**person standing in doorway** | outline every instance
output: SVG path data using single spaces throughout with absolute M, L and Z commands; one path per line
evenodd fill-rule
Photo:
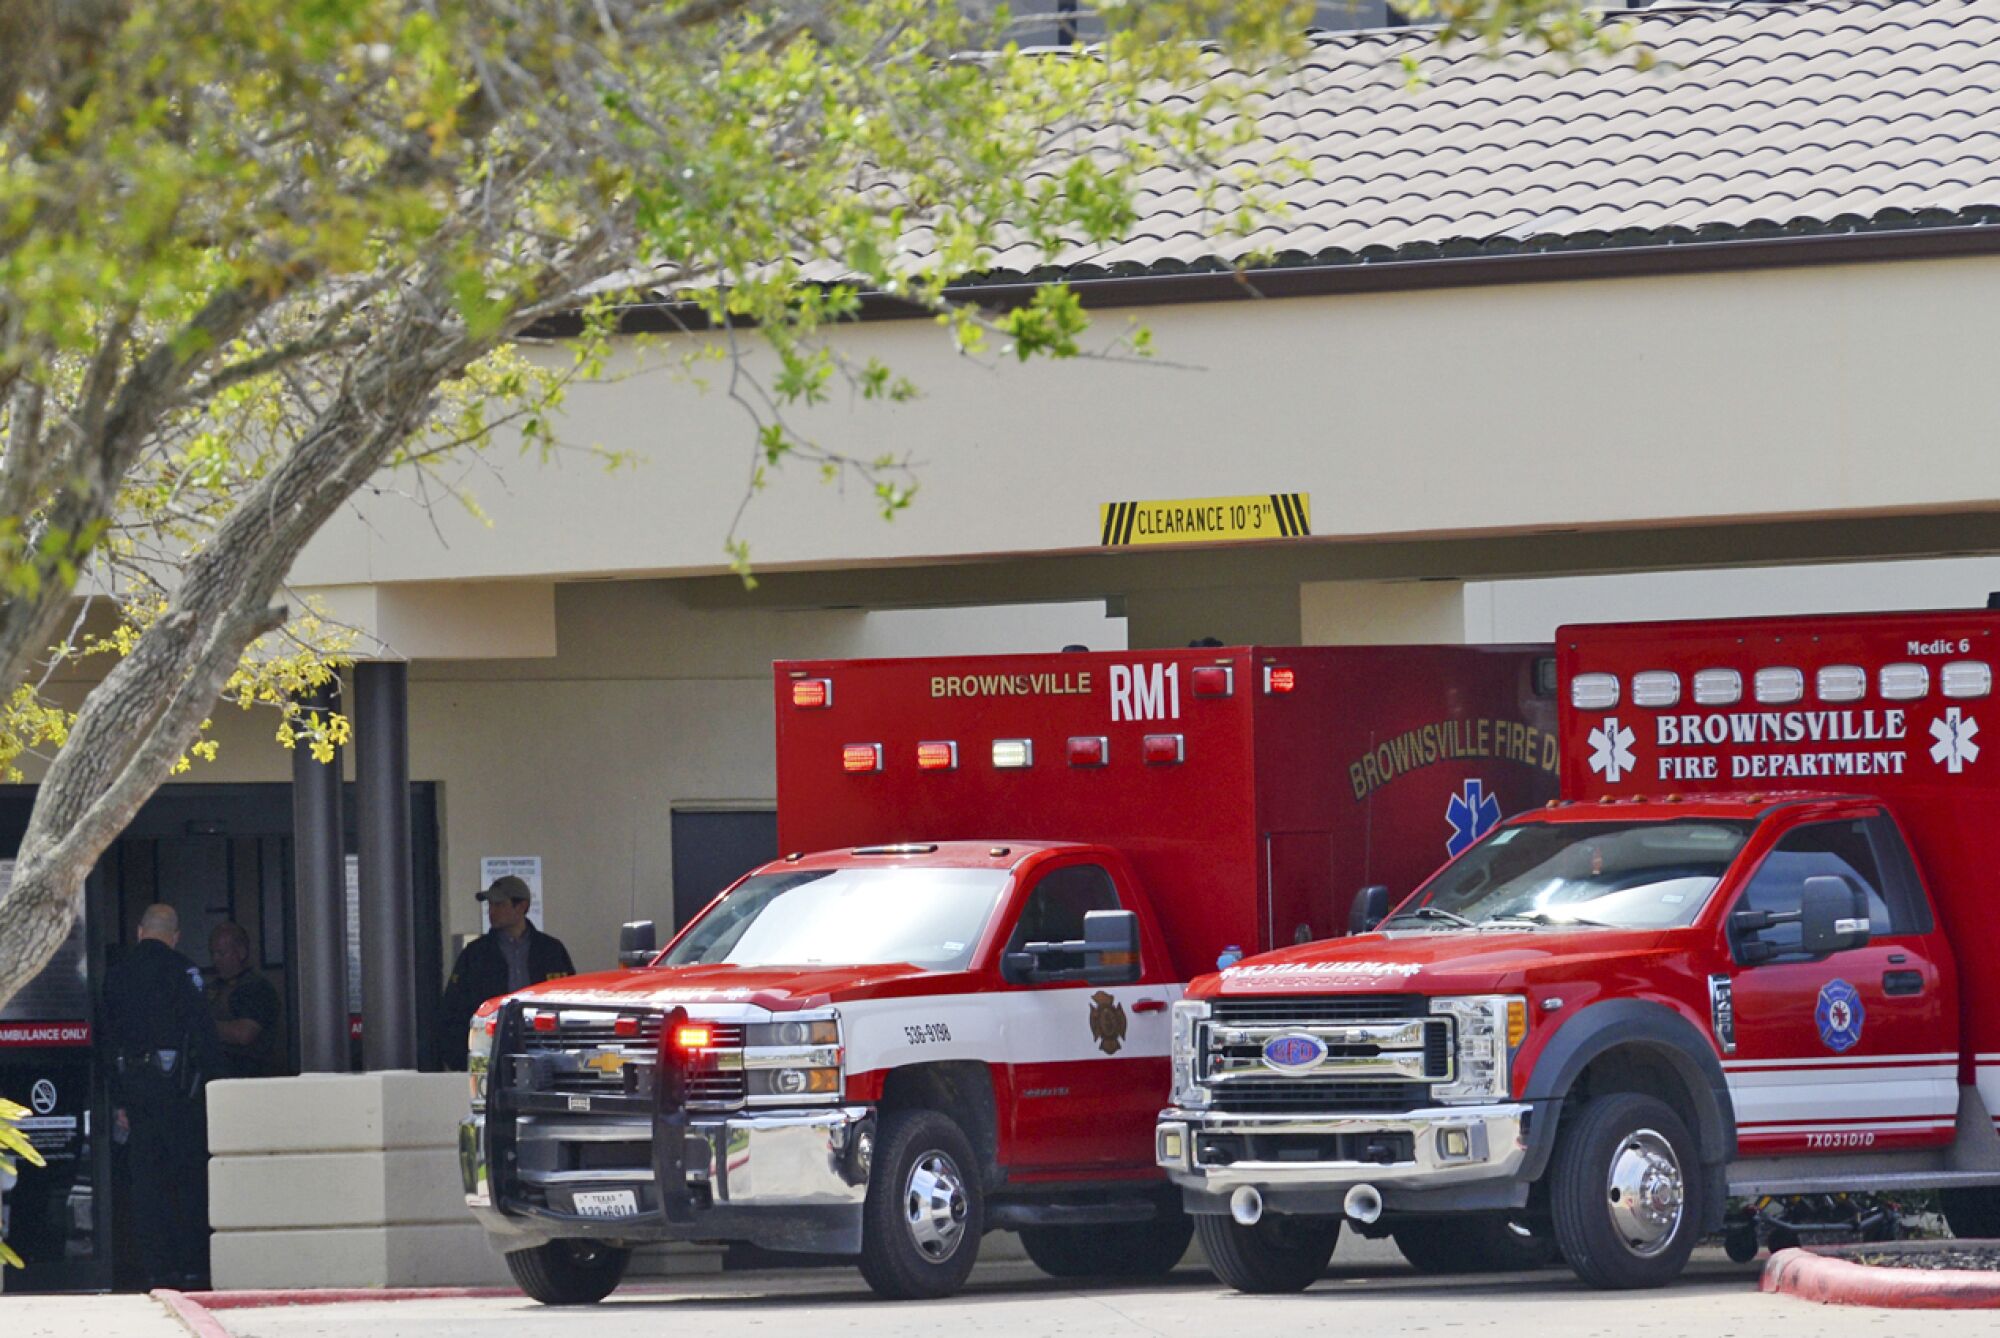
M 536 928 L 529 919 L 531 892 L 525 880 L 505 874 L 476 896 L 486 904 L 489 931 L 466 945 L 455 963 L 445 992 L 440 1015 L 445 1065 L 463 1069 L 467 1061 L 468 1032 L 473 1013 L 483 1001 L 549 980 L 574 974 L 572 961 L 562 941 Z
M 269 980 L 250 967 L 250 941 L 247 932 L 237 923 L 225 921 L 211 931 L 209 945 L 212 967 L 206 978 L 206 995 L 222 1048 L 225 1063 L 219 1077 L 242 1078 L 277 1076 L 286 1071 L 281 1043 L 279 994 Z
M 158 903 L 146 909 L 137 925 L 135 945 L 106 971 L 102 1039 L 110 1054 L 109 1075 L 116 1130 L 127 1138 L 135 1232 L 149 1287 L 205 1288 L 208 1274 L 207 1158 L 204 1083 L 221 1070 L 221 1048 L 196 965 L 178 951 L 179 920 L 173 907 Z

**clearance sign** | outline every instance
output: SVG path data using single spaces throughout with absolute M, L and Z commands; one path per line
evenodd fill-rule
M 1310 536 L 1309 496 L 1303 492 L 1194 499 L 1120 502 L 1100 505 L 1101 545 L 1109 547 L 1167 543 L 1196 543 Z

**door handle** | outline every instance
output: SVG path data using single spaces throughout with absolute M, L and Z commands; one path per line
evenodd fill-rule
M 1134 1002 L 1131 1009 L 1135 1013 L 1152 1013 L 1165 1011 L 1167 1007 L 1166 1001 L 1158 999 L 1142 999 Z
M 1923 990 L 1923 975 L 1918 971 L 1911 970 L 1891 971 L 1883 973 L 1883 986 L 1885 994 L 1892 996 L 1904 996 L 1921 994 Z

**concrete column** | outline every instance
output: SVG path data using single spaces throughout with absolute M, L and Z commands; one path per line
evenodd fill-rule
M 406 663 L 373 661 L 355 668 L 357 817 L 363 1005 L 363 1056 L 367 1071 L 418 1068 L 414 988 L 414 923 Z
M 330 764 L 316 761 L 306 747 L 298 746 L 293 756 L 293 816 L 298 974 L 299 1055 L 302 1071 L 312 1073 L 340 1073 L 348 1071 L 350 1047 L 346 981 L 345 889 L 341 787 L 343 770 L 338 751 Z M 338 690 L 330 688 L 304 703 L 308 710 L 337 710 Z
M 1380 582 L 1347 581 L 1303 583 L 1298 589 L 1301 645 L 1463 644 L 1468 640 L 1464 585 L 1456 580 Z

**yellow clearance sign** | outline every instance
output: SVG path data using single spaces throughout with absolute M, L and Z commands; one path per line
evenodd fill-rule
M 1100 505 L 1101 546 L 1123 546 L 1170 543 L 1193 543 L 1310 536 L 1309 496 L 1303 492 L 1194 499 L 1120 502 Z

